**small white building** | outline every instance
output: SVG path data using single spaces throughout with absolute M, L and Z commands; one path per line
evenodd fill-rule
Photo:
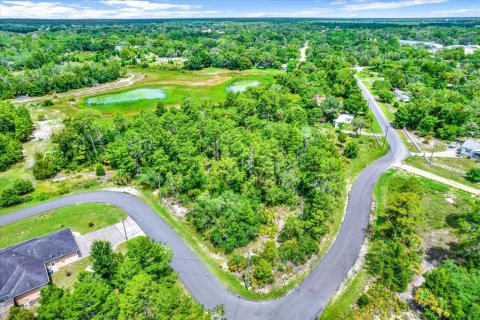
M 396 89 L 394 90 L 395 98 L 398 100 L 404 102 L 409 102 L 411 98 L 411 95 L 408 93 L 406 93 L 398 89 Z
M 465 156 L 469 157 L 473 159 L 479 159 L 480 157 L 480 143 L 470 139 L 468 139 L 461 145 L 459 149 L 461 154 Z
M 348 124 L 352 123 L 353 119 L 354 119 L 354 115 L 346 114 L 340 114 L 338 118 L 334 120 L 333 124 L 335 128 L 338 128 L 341 123 L 345 123 Z

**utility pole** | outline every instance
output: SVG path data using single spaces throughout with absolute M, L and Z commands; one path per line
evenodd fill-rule
M 249 280 L 250 266 L 250 262 L 251 252 L 250 250 L 248 254 L 247 267 L 247 272 L 245 286 L 246 284 L 246 288 L 248 291 L 249 287 Z
M 382 146 L 382 150 L 384 147 L 386 142 L 387 136 L 389 130 L 389 126 L 387 126 L 386 132 L 384 138 L 383 145 Z
M 434 142 L 431 154 L 430 160 L 430 164 L 432 164 L 433 154 L 435 149 L 436 143 L 435 145 L 435 140 Z
M 160 197 L 161 181 L 161 176 L 159 172 L 158 174 L 158 196 Z
M 127 233 L 126 234 L 125 220 L 122 220 L 122 222 L 124 230 L 125 239 L 128 240 Z

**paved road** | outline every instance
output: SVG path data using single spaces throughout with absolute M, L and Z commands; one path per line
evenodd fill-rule
M 387 168 L 408 156 L 408 152 L 394 130 L 389 130 L 387 137 L 391 147 L 387 155 L 372 164 L 362 171 L 353 185 L 344 221 L 333 245 L 320 262 L 302 282 L 299 286 L 280 299 L 260 302 L 243 299 L 230 292 L 225 288 L 173 230 L 144 202 L 130 194 L 108 191 L 100 191 L 69 196 L 28 208 L 0 217 L 0 226 L 53 209 L 77 203 L 107 203 L 115 205 L 126 211 L 152 239 L 166 243 L 174 252 L 172 266 L 179 274 L 182 281 L 196 300 L 209 309 L 223 303 L 228 319 L 252 320 L 257 319 L 316 319 L 343 281 L 356 260 L 363 242 L 369 219 L 372 192 L 378 178 Z M 360 83 L 358 83 L 363 92 L 384 131 L 389 124 L 366 88 Z

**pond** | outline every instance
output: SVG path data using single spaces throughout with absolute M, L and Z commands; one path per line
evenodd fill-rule
M 231 92 L 230 91 L 235 93 L 240 92 L 244 92 L 247 88 L 252 87 L 258 86 L 260 83 L 259 81 L 253 80 L 238 80 L 240 81 L 236 81 L 231 84 L 226 88 L 227 92 Z
M 166 97 L 165 91 L 163 89 L 147 88 L 141 88 L 143 89 L 138 89 L 127 91 L 120 93 L 107 94 L 99 96 L 91 97 L 86 100 L 88 106 L 96 106 L 109 105 L 114 103 L 134 101 L 141 100 L 146 100 L 165 99 Z

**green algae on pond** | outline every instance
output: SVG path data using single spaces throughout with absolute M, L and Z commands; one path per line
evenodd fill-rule
M 166 97 L 165 90 L 161 89 L 149 88 L 141 88 L 143 89 L 138 89 L 117 93 L 108 94 L 87 98 L 86 102 L 88 106 L 96 106 L 109 105 L 111 104 L 125 102 L 141 100 L 148 100 L 165 99 Z
M 239 92 L 243 92 L 247 90 L 247 88 L 251 87 L 255 87 L 259 85 L 260 83 L 259 81 L 255 80 L 239 80 L 237 81 L 236 81 L 231 84 L 226 88 L 227 92 L 232 92 L 236 93 Z

